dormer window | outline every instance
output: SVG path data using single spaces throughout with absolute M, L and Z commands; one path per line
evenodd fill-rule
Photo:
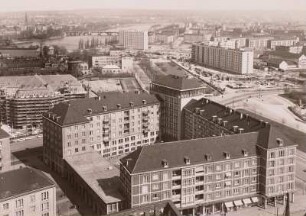
M 167 160 L 163 159 L 165 160 L 162 160 L 162 164 L 163 168 L 168 168 L 168 164 Z
M 184 160 L 185 164 L 188 165 L 190 164 L 190 158 L 186 156 L 185 155 Z
M 117 104 L 117 108 L 120 109 L 121 109 L 121 104 Z
M 87 110 L 89 114 L 92 114 L 92 109 L 90 108 Z
M 276 141 L 279 146 L 283 146 L 284 144 L 282 139 L 281 138 L 277 138 Z
M 224 152 L 224 155 L 225 159 L 230 159 L 230 154 L 228 152 Z
M 210 154 L 206 154 L 205 157 L 206 161 L 212 161 L 212 156 Z
M 248 151 L 244 149 L 242 151 L 243 156 L 246 156 L 244 157 L 248 156 Z

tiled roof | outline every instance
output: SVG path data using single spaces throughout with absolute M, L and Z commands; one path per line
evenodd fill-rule
M 27 193 L 31 193 L 31 191 L 42 189 L 49 187 L 55 186 L 54 182 L 53 182 L 46 176 L 40 171 L 31 168 L 25 167 L 27 168 L 23 168 L 6 172 L 0 174 L 0 201 L 3 200 L 9 199 L 11 197 L 17 196 L 21 196 Z
M 58 117 L 57 123 L 64 125 L 69 125 L 88 121 L 85 116 L 89 116 L 102 113 L 107 113 L 116 110 L 123 110 L 131 107 L 131 102 L 133 102 L 133 106 L 136 107 L 147 106 L 147 104 L 155 104 L 160 103 L 155 96 L 145 93 L 136 93 L 132 92 L 130 93 L 107 93 L 101 94 L 96 98 L 88 98 L 73 100 L 69 102 L 65 102 L 55 105 L 56 106 L 44 115 L 47 117 L 53 114 Z M 104 112 L 104 105 L 108 109 Z M 120 108 L 117 106 L 120 105 Z
M 226 160 L 224 153 L 226 152 L 230 154 L 230 159 L 240 158 L 244 156 L 242 150 L 246 150 L 248 152 L 248 156 L 256 156 L 256 147 L 258 136 L 258 132 L 254 132 L 250 133 L 238 134 L 228 136 L 224 136 L 204 138 L 164 143 L 146 146 L 141 147 L 135 151 L 121 159 L 121 162 L 125 164 L 128 159 L 128 165 L 126 166 L 130 173 L 134 174 L 149 171 L 163 169 L 162 161 L 166 160 L 169 168 L 189 166 L 184 163 L 184 158 L 187 157 L 190 159 L 190 164 L 210 163 L 210 162 Z M 206 161 L 205 155 L 210 155 L 213 159 L 210 161 Z
M 153 82 L 153 83 L 164 86 L 170 88 L 178 90 L 185 90 L 201 88 L 206 88 L 207 86 L 201 81 L 197 79 L 193 78 L 189 78 L 189 79 L 185 77 L 172 75 L 162 76 L 163 75 L 159 76 L 156 76 Z

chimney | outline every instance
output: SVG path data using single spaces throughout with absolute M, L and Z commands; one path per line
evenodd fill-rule
M 101 100 L 101 96 L 96 97 L 95 99 L 100 101 Z
M 132 102 L 130 102 L 130 106 L 133 107 L 134 105 L 134 103 Z
M 243 119 L 243 113 L 240 113 L 240 119 Z
M 130 161 L 132 161 L 132 159 L 131 158 L 127 158 L 125 162 L 125 165 L 128 166 L 129 166 Z
M 218 124 L 221 125 L 222 123 L 222 118 L 218 118 Z
M 228 122 L 229 121 L 224 120 L 226 121 L 223 121 L 223 127 L 226 127 Z
M 237 132 L 238 128 L 238 126 L 236 125 L 234 126 L 233 127 L 233 131 L 236 132 Z
M 213 115 L 215 116 L 212 116 L 212 121 L 215 122 L 217 121 L 217 115 Z
M 195 108 L 195 113 L 198 114 L 199 114 L 200 110 L 200 108 L 198 107 Z
M 107 106 L 103 106 L 102 109 L 103 107 L 103 111 L 107 111 Z
M 244 128 L 239 128 L 239 132 L 240 134 L 244 132 Z
M 248 156 L 248 152 L 244 149 L 242 149 L 242 153 L 244 156 Z
M 203 109 L 200 110 L 200 115 L 203 115 L 205 110 Z
M 207 100 L 206 98 L 206 104 L 210 103 L 209 102 L 208 98 Z
M 205 154 L 205 157 L 206 161 L 211 161 L 212 160 L 212 156 L 209 154 Z
M 230 109 L 230 114 L 234 113 L 233 112 L 233 109 Z

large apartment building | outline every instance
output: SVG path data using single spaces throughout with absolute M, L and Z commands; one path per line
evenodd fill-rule
M 255 50 L 263 50 L 267 49 L 268 45 L 268 41 L 274 38 L 272 37 L 250 37 L 252 38 L 247 38 L 246 41 L 246 46 Z
M 18 77 L 14 76 L 2 77 L 0 79 L 0 117 L 2 122 L 14 128 L 25 128 L 40 127 L 42 120 L 42 114 L 46 112 L 56 104 L 68 100 L 78 98 L 82 98 L 86 96 L 86 92 L 83 88 L 81 83 L 77 79 L 70 75 L 36 75 L 32 76 L 22 76 Z
M 127 49 L 142 50 L 147 50 L 148 48 L 148 33 L 149 32 L 145 31 L 121 30 L 123 31 L 119 31 L 119 44 L 123 46 L 123 47 Z
M 11 159 L 10 142 L 10 135 L 6 132 L 0 128 L 0 173 L 3 172 L 7 171 L 10 169 L 11 165 Z
M 6 172 L 0 174 L 0 215 L 3 216 L 57 216 L 56 207 L 56 188 L 54 183 L 46 176 L 40 171 L 27 167 L 23 168 Z
M 231 135 L 203 138 L 158 144 L 151 146 L 143 146 L 121 159 L 120 172 L 120 177 L 123 184 L 123 191 L 127 204 L 131 208 L 170 199 L 180 211 L 185 215 L 224 213 L 254 203 L 267 206 L 267 202 L 279 200 L 284 201 L 286 194 L 290 193 L 290 200 L 293 201 L 295 188 L 295 162 L 296 146 L 285 139 L 279 137 L 283 136 L 268 124 L 263 124 L 260 130 L 255 132 L 242 132 L 233 128 Z
M 210 88 L 202 82 L 196 79 L 186 79 L 188 78 L 172 75 L 166 76 L 156 76 L 154 80 L 151 84 L 150 90 L 151 94 L 156 94 L 161 103 L 161 132 L 162 140 L 166 141 L 170 141 L 177 140 L 181 139 L 182 130 L 183 130 L 182 126 L 181 115 L 183 108 L 190 100 L 195 99 L 199 99 L 206 95 L 210 94 L 212 92 Z
M 248 74 L 253 73 L 253 51 L 246 48 L 242 49 L 230 49 L 219 46 L 216 46 L 208 44 L 202 44 L 193 44 L 192 49 L 192 60 L 193 62 L 204 66 L 222 70 L 237 74 Z
M 295 45 L 300 40 L 297 38 L 293 38 L 289 39 L 291 38 L 283 39 L 278 39 L 274 38 L 276 39 L 272 39 L 268 41 L 267 46 L 270 49 L 275 50 L 276 46 L 284 46 L 289 47 Z
M 44 142 L 43 140 L 44 154 L 44 161 L 51 167 L 59 172 L 63 172 L 64 167 L 63 160 L 68 156 L 82 153 L 93 150 L 98 151 L 105 158 L 124 154 L 135 150 L 138 146 L 154 144 L 159 136 L 159 102 L 155 96 L 144 93 L 108 93 L 95 98 L 91 98 L 75 100 L 57 105 L 47 113 L 44 114 L 43 120 Z

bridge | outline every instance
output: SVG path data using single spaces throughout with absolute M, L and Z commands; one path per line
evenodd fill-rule
M 66 36 L 66 37 L 81 36 L 118 36 L 119 34 L 118 32 L 112 31 L 67 31 L 65 32 Z

